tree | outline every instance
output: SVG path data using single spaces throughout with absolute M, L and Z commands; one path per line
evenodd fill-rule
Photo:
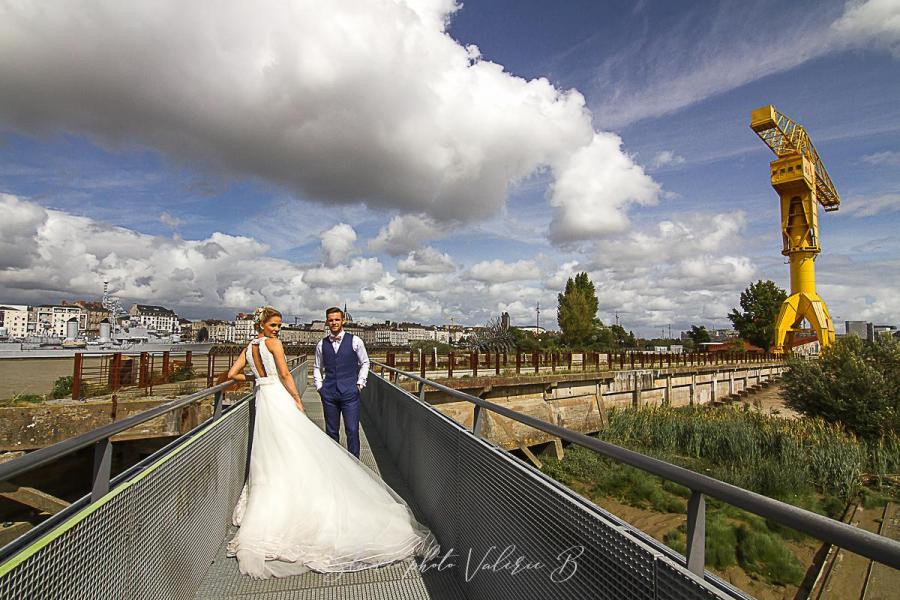
M 875 440 L 900 431 L 900 342 L 881 335 L 872 343 L 865 342 L 855 335 L 841 338 L 823 351 L 819 359 L 813 361 L 796 358 L 789 360 L 783 379 L 784 395 L 789 406 L 809 416 L 820 417 L 829 422 L 839 422 L 864 439 Z
M 575 347 L 584 347 L 591 342 L 598 324 L 596 318 L 599 303 L 596 294 L 594 285 L 590 280 L 586 272 L 578 273 L 574 278 L 569 278 L 564 292 L 558 295 L 558 323 L 562 332 L 565 344 Z
M 754 345 L 768 350 L 774 342 L 775 322 L 782 304 L 787 297 L 787 293 L 770 280 L 764 281 L 760 280 L 744 290 L 740 297 L 740 305 L 743 313 L 734 308 L 728 316 L 741 338 Z
M 692 325 L 688 336 L 694 343 L 695 347 L 699 348 L 700 344 L 711 342 L 711 338 L 709 333 L 705 326 Z

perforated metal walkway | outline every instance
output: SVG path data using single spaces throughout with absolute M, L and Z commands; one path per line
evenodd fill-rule
M 322 574 L 310 572 L 303 575 L 283 579 L 253 580 L 240 574 L 236 559 L 226 557 L 223 542 L 195 597 L 199 600 L 238 599 L 247 600 L 257 598 L 271 600 L 368 598 L 375 599 L 426 599 L 453 600 L 465 598 L 457 583 L 453 571 L 432 569 L 422 574 L 412 559 L 381 568 L 343 574 Z M 361 461 L 381 475 L 383 479 L 408 502 L 416 515 L 421 519 L 421 513 L 387 456 L 378 439 L 370 438 L 361 426 Z M 302 397 L 304 407 L 311 419 L 324 430 L 324 417 L 320 398 L 313 388 L 307 388 Z M 341 439 L 346 448 L 346 437 L 342 426 Z M 227 539 L 231 538 L 236 529 L 230 528 Z

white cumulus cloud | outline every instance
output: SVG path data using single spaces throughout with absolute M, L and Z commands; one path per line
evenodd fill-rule
M 477 263 L 468 270 L 468 279 L 489 283 L 501 283 L 539 279 L 541 274 L 539 267 L 533 260 L 522 260 L 512 263 L 508 263 L 501 260 L 491 260 Z
M 345 223 L 340 223 L 321 233 L 321 246 L 325 261 L 326 266 L 334 266 L 344 261 L 352 255 L 354 251 L 357 235 L 353 227 Z
M 650 205 L 657 203 L 660 186 L 645 174 L 643 170 L 621 151 L 621 138 L 611 133 L 597 133 L 590 144 L 585 146 L 562 161 L 556 170 L 556 179 L 552 186 L 550 202 L 557 210 L 550 227 L 550 238 L 558 242 L 568 242 L 591 239 L 596 236 L 622 232 L 630 226 L 626 210 L 631 204 Z
M 471 221 L 498 213 L 505 204 L 508 187 L 548 165 L 562 180 L 552 200 L 562 213 L 556 231 L 563 238 L 615 230 L 625 220 L 621 214 L 631 202 L 646 203 L 654 193 L 653 183 L 620 151 L 618 138 L 594 135 L 591 115 L 580 92 L 558 89 L 545 78 L 523 79 L 482 57 L 477 47 L 461 45 L 449 35 L 445 27 L 461 5 L 452 0 L 350 0 L 335 2 L 260 0 L 254 3 L 159 0 L 86 0 L 55 5 L 52 11 L 18 2 L 0 4 L 0 123 L 11 129 L 34 134 L 59 131 L 85 133 L 113 148 L 136 143 L 155 148 L 174 160 L 206 166 L 210 171 L 234 178 L 258 178 L 279 184 L 300 197 L 330 203 L 359 203 L 415 215 L 425 214 L 439 222 Z M 372 246 L 399 255 L 414 249 L 414 243 L 385 233 Z M 573 229 L 570 214 L 576 201 L 588 204 L 585 224 Z M 587 193 L 580 195 L 571 182 L 582 179 Z
M 456 267 L 451 257 L 447 254 L 439 251 L 430 246 L 410 252 L 408 256 L 398 261 L 397 266 L 398 272 L 409 274 L 425 274 L 446 273 L 455 271 Z
M 385 252 L 391 255 L 396 256 L 412 251 L 420 247 L 425 242 L 441 237 L 447 233 L 445 228 L 426 215 L 420 214 L 416 215 L 408 214 L 393 217 L 387 225 L 381 228 L 375 239 L 369 241 L 368 247 L 373 252 Z

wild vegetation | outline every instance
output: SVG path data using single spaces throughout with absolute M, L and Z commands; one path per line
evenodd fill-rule
M 748 489 L 832 517 L 840 517 L 850 499 L 860 494 L 868 474 L 897 472 L 900 462 L 900 445 L 896 436 L 884 438 L 876 447 L 840 426 L 820 419 L 794 420 L 764 415 L 750 409 L 729 407 L 693 408 L 651 407 L 611 411 L 606 428 L 598 435 L 601 439 L 645 453 Z M 710 498 L 707 509 L 707 565 L 722 570 L 737 564 L 751 575 L 772 584 L 800 584 L 805 568 L 787 547 L 786 542 L 803 538 L 802 534 Z M 602 505 L 602 498 L 611 498 L 629 505 L 658 512 L 685 514 L 689 490 L 599 455 L 586 449 L 571 445 L 562 461 L 549 457 L 544 462 L 544 472 L 562 482 L 582 491 Z M 675 549 L 684 552 L 685 526 L 670 531 L 663 540 Z M 866 490 L 867 497 L 877 499 L 896 492 L 889 487 L 878 490 Z
M 783 381 L 783 387 L 789 406 L 806 415 L 841 424 L 872 444 L 890 444 L 900 430 L 900 342 L 885 335 L 870 343 L 850 334 L 823 351 L 818 361 L 790 359 Z

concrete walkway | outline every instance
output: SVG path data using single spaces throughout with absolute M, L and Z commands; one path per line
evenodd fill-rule
M 411 559 L 381 568 L 343 574 L 323 574 L 308 572 L 302 575 L 283 579 L 255 580 L 242 576 L 239 572 L 236 559 L 226 557 L 224 541 L 196 596 L 198 600 L 238 599 L 247 600 L 258 598 L 267 600 L 308 599 L 428 599 L 453 600 L 464 598 L 451 572 L 434 569 L 422 574 Z M 361 461 L 377 472 L 409 503 L 415 514 L 420 514 L 386 457 L 377 439 L 369 439 L 361 427 Z M 310 418 L 324 430 L 323 409 L 318 395 L 311 386 L 302 397 L 305 410 Z M 346 439 L 342 426 L 341 441 L 346 448 Z M 230 528 L 227 538 L 231 538 L 236 529 Z

